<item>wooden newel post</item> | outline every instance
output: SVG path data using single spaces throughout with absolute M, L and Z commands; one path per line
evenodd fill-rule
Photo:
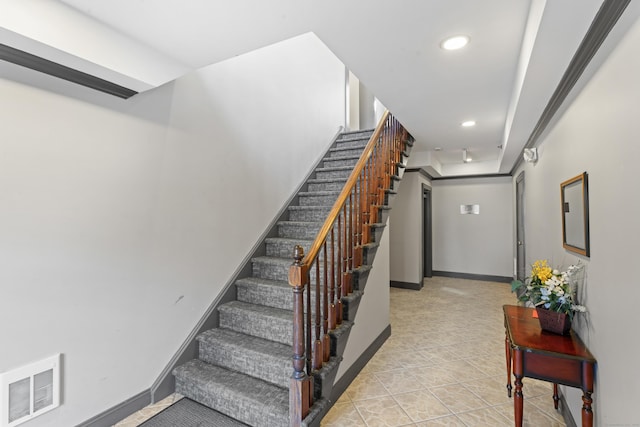
M 303 419 L 308 415 L 309 409 L 312 403 L 312 389 L 313 385 L 310 377 L 305 373 L 305 347 L 304 324 L 304 304 L 303 295 L 304 289 L 308 281 L 308 274 L 307 267 L 302 264 L 302 260 L 304 257 L 304 249 L 300 246 L 294 247 L 294 261 L 289 270 L 289 283 L 293 289 L 293 373 L 290 385 L 290 426 L 295 427 L 300 426 Z

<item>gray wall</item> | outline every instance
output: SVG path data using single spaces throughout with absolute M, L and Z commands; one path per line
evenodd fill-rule
M 423 261 L 422 206 L 422 184 L 430 186 L 429 179 L 417 172 L 408 172 L 404 175 L 395 200 L 390 218 L 391 229 L 390 240 L 390 260 L 391 264 L 390 275 L 392 281 L 418 284 L 422 284 L 423 270 L 422 265 Z
M 440 271 L 509 277 L 513 276 L 512 248 L 513 234 L 513 223 L 512 206 L 513 200 L 510 177 L 439 180 L 432 182 L 433 222 L 433 270 Z M 480 205 L 480 215 L 460 215 L 460 205 L 476 204 Z
M 344 65 L 314 36 L 309 34 L 202 69 L 167 85 L 125 101 L 84 91 L 80 97 L 60 95 L 0 78 L 0 338 L 0 373 L 60 352 L 64 354 L 63 406 L 30 422 L 29 426 L 73 426 L 149 388 L 270 222 L 324 150 L 345 118 Z
M 640 345 L 637 331 L 639 325 L 637 303 L 640 299 L 640 288 L 637 283 L 638 248 L 640 199 L 635 185 L 638 175 L 637 163 L 640 156 L 637 127 L 640 95 L 640 23 L 636 22 L 632 29 L 569 107 L 556 125 L 540 143 L 538 164 L 525 164 L 515 173 L 525 170 L 526 249 L 528 265 L 537 259 L 547 259 L 555 266 L 564 268 L 578 261 L 586 265 L 585 280 L 580 290 L 581 300 L 587 307 L 588 313 L 580 316 L 574 326 L 598 361 L 594 399 L 595 426 L 640 425 L 640 415 L 636 409 L 640 398 L 640 367 L 637 361 Z M 589 189 L 591 258 L 578 257 L 562 248 L 559 183 L 583 172 L 589 173 Z M 579 389 L 562 387 L 569 401 L 574 419 L 579 423 L 581 403 Z M 526 395 L 526 378 L 523 387 Z

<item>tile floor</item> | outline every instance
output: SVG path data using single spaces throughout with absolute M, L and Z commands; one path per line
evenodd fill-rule
M 323 420 L 322 427 L 390 427 L 403 426 L 420 427 L 443 426 L 513 426 L 513 400 L 507 397 L 502 305 L 516 303 L 509 284 L 436 277 L 426 280 L 421 292 L 391 288 L 391 315 L 392 335 L 365 367 Z M 565 426 L 562 416 L 553 409 L 551 384 L 525 378 L 523 390 L 525 396 L 524 425 L 532 427 Z
M 424 288 L 420 291 L 391 288 L 391 315 L 392 335 L 365 367 L 323 420 L 321 427 L 424 427 L 439 426 L 462 427 L 513 426 L 513 400 L 507 397 L 505 386 L 506 381 L 502 305 L 516 303 L 509 284 L 437 277 L 426 279 Z M 562 427 L 566 424 L 553 406 L 551 385 L 525 377 L 523 390 L 525 395 L 524 427 Z M 143 409 L 117 424 L 116 427 L 135 427 L 182 397 L 174 394 L 162 401 Z

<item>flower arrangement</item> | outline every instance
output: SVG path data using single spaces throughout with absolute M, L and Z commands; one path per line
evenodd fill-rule
M 586 307 L 576 304 L 575 274 L 583 267 L 579 265 L 572 265 L 568 267 L 567 271 L 561 272 L 556 269 L 552 269 L 548 264 L 547 260 L 538 260 L 532 265 L 531 276 L 523 282 L 518 280 L 512 281 L 512 291 L 519 291 L 519 301 L 528 301 L 536 307 L 541 307 L 555 312 L 567 314 L 572 321 L 575 312 L 586 312 Z

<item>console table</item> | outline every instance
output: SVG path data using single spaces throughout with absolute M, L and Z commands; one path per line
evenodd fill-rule
M 558 335 L 541 330 L 538 319 L 534 317 L 535 309 L 511 305 L 503 305 L 506 336 L 505 346 L 507 369 L 507 388 L 509 397 L 511 397 L 511 374 L 512 366 L 515 379 L 514 410 L 516 427 L 522 427 L 523 407 L 523 377 L 529 377 L 554 383 L 553 392 L 554 407 L 558 410 L 558 384 L 581 388 L 583 392 L 582 427 L 593 427 L 592 397 L 594 376 L 596 360 L 578 336 L 571 331 L 569 335 Z

